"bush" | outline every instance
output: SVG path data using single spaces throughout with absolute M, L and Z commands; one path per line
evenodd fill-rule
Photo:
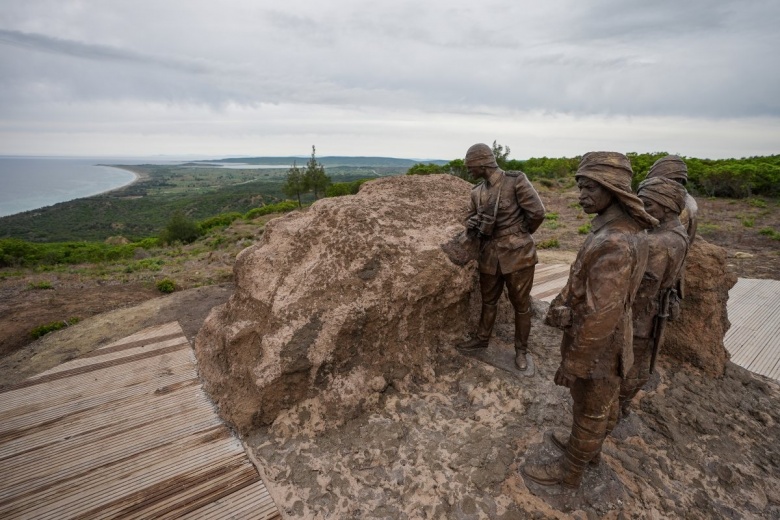
M 36 327 L 29 333 L 35 340 L 51 332 L 62 329 L 75 324 L 79 322 L 80 318 L 76 317 L 72 317 L 67 320 L 53 322 Z
M 350 182 L 334 183 L 327 187 L 326 192 L 326 197 L 332 197 L 348 195 L 353 195 L 358 193 L 360 186 L 364 183 L 373 179 L 367 178 Z
M 227 227 L 234 221 L 242 217 L 243 215 L 237 212 L 231 212 L 217 215 L 206 219 L 197 223 L 202 234 L 209 230 L 216 227 Z
M 436 164 L 430 163 L 427 164 L 419 163 L 414 165 L 407 171 L 406 175 L 420 175 L 441 174 L 448 173 L 448 170 L 441 166 Z
M 201 231 L 195 222 L 180 211 L 176 211 L 171 217 L 161 234 L 160 239 L 163 243 L 168 244 L 176 242 L 180 242 L 184 244 L 190 243 L 196 240 L 200 236 Z
M 296 201 L 287 200 L 280 202 L 263 206 L 258 208 L 254 208 L 244 215 L 244 219 L 251 220 L 266 215 L 274 213 L 284 213 L 299 209 Z
M 579 227 L 578 228 L 577 230 L 579 234 L 586 234 L 590 233 L 591 229 L 591 224 L 589 221 L 588 223 L 583 225 Z
M 160 280 L 156 283 L 156 287 L 160 292 L 165 293 L 171 293 L 176 290 L 176 286 L 174 281 L 168 278 Z
M 558 248 L 560 246 L 559 242 L 557 238 L 553 238 L 540 242 L 537 246 L 537 248 L 542 249 Z
M 778 232 L 771 228 L 767 227 L 768 228 L 762 228 L 759 232 L 760 235 L 766 236 L 774 240 L 780 240 L 780 232 Z
M 136 244 L 116 245 L 111 245 L 99 242 L 32 243 L 16 239 L 0 239 L 0 267 L 30 267 L 38 265 L 44 265 L 94 263 L 132 258 L 136 248 Z

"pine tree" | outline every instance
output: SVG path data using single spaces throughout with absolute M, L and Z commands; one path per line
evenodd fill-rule
M 325 195 L 327 187 L 331 184 L 331 179 L 325 172 L 324 166 L 317 161 L 315 154 L 316 150 L 314 145 L 312 145 L 312 154 L 306 166 L 304 173 L 304 185 L 307 190 L 312 190 L 314 193 L 315 200 Z
M 307 191 L 306 181 L 304 173 L 301 169 L 298 168 L 296 163 L 294 162 L 293 166 L 287 171 L 285 184 L 283 186 L 283 190 L 286 195 L 290 197 L 297 197 L 297 200 L 299 208 L 302 206 L 301 201 L 301 194 Z

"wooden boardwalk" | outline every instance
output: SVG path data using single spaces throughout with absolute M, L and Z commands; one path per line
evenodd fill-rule
M 549 303 L 557 295 L 567 282 L 570 269 L 570 265 L 560 264 L 538 264 L 535 271 L 533 287 L 531 291 L 531 296 L 535 298 Z
M 220 420 L 201 387 L 196 373 L 194 354 L 180 326 L 175 322 L 143 331 L 29 379 L 0 394 L 0 519 L 130 518 L 227 518 L 270 519 L 281 518 L 256 470 L 247 457 L 241 443 Z
M 735 286 L 729 291 L 728 313 L 731 326 L 724 339 L 725 346 L 731 354 L 733 362 L 753 372 L 780 381 L 780 281 L 739 278 Z

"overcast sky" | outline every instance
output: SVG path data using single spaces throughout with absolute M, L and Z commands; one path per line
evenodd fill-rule
M 447 159 L 462 157 L 470 144 L 495 140 L 512 148 L 511 158 L 576 155 L 593 150 L 661 152 L 711 158 L 780 154 L 780 0 L 482 0 L 326 0 L 222 0 L 0 0 L 0 155 L 205 155 L 218 156 L 307 155 L 314 143 L 320 155 L 370 155 Z

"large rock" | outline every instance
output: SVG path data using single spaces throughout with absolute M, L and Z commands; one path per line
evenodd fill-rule
M 678 320 L 668 323 L 662 352 L 676 359 L 692 364 L 714 377 L 723 376 L 729 356 L 722 340 L 730 326 L 727 313 L 728 291 L 736 284 L 737 276 L 727 270 L 727 257 L 725 249 L 697 237 L 691 246 L 685 264 L 685 273 L 684 277 L 685 297 L 681 304 L 681 312 Z
M 274 422 L 281 414 L 319 431 L 338 424 L 373 405 L 390 384 L 399 389 L 409 382 L 434 380 L 436 349 L 462 339 L 479 298 L 474 260 L 461 266 L 441 249 L 464 230 L 462 223 L 471 184 L 450 175 L 388 177 L 363 185 L 358 195 L 320 200 L 304 212 L 295 212 L 267 224 L 263 243 L 240 252 L 235 265 L 236 292 L 226 304 L 213 310 L 194 343 L 202 377 L 222 416 L 242 432 Z

